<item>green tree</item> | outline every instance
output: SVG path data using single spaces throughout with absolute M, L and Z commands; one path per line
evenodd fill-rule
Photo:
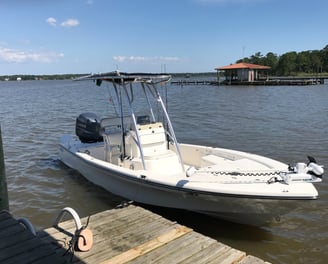
M 279 59 L 277 55 L 271 52 L 268 52 L 264 58 L 263 63 L 263 65 L 268 66 L 272 67 L 271 68 L 271 73 L 274 74 L 276 73 L 277 67 L 279 60 Z
M 323 63 L 322 63 L 320 55 L 320 51 L 316 50 L 314 50 L 310 52 L 310 56 L 311 70 L 312 73 L 317 73 L 322 72 Z
M 295 74 L 297 70 L 296 64 L 297 54 L 294 50 L 293 52 L 288 52 L 282 55 L 279 60 L 278 65 L 277 73 L 280 75 L 286 76 Z
M 262 56 L 261 52 L 257 52 L 257 53 L 254 54 L 256 55 L 252 55 L 250 59 L 251 61 L 251 63 L 256 64 L 260 64 L 258 65 L 262 64 L 263 60 L 263 54 Z
M 306 73 L 315 74 L 324 72 L 328 74 L 328 44 L 321 50 L 316 50 L 302 51 L 298 53 L 294 51 L 285 53 L 280 56 L 278 56 L 272 52 L 268 52 L 264 57 L 260 51 L 251 56 L 237 61 L 238 62 L 245 62 L 263 65 L 271 67 L 271 75 L 279 75 L 283 76 L 292 75 L 300 73 Z
M 327 45 L 320 51 L 320 55 L 322 62 L 322 68 L 323 72 L 328 72 L 328 45 Z
M 311 72 L 311 64 L 310 60 L 309 53 L 308 51 L 304 51 L 297 54 L 296 62 L 297 66 L 297 71 L 300 72 L 308 73 Z

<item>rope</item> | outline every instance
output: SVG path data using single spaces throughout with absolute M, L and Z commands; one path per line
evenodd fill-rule
M 195 171 L 198 172 L 202 172 L 211 173 L 211 174 L 216 176 L 219 175 L 224 175 L 241 176 L 269 176 L 280 175 L 283 173 L 287 173 L 282 171 L 263 172 L 246 172 L 228 171 Z

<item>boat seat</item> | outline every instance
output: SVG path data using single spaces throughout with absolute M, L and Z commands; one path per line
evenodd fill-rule
M 104 142 L 104 160 L 111 162 L 113 161 L 112 158 L 113 156 L 117 156 L 117 157 L 121 154 L 120 147 L 122 141 L 122 137 L 120 133 L 115 133 L 113 134 L 103 134 Z
M 141 146 L 142 147 L 144 156 L 149 156 L 156 155 L 156 153 L 161 153 L 167 150 L 167 144 L 165 131 L 162 122 L 155 122 L 157 123 L 141 124 L 137 124 L 137 128 Z M 139 148 L 137 142 L 137 135 L 135 130 L 132 130 L 127 133 L 126 140 L 126 155 L 133 157 L 139 157 L 141 156 Z
M 147 170 L 161 174 L 166 173 L 166 175 L 171 174 L 176 174 L 181 173 L 182 170 L 180 162 L 178 157 L 176 153 L 171 150 L 166 150 L 166 151 L 149 156 L 145 156 L 145 165 Z M 123 161 L 124 165 L 124 167 L 136 170 L 142 170 L 144 169 L 142 161 L 140 157 L 136 157 L 136 158 L 125 160 Z

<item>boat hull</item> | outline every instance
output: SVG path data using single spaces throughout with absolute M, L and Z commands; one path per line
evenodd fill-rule
M 139 174 L 135 171 L 131 171 L 105 162 L 100 162 L 93 158 L 89 158 L 89 154 L 76 152 L 61 143 L 60 148 L 60 158 L 66 165 L 80 172 L 86 179 L 112 193 L 136 202 L 158 206 L 188 210 L 198 212 L 234 222 L 252 225 L 262 225 L 267 222 L 280 218 L 280 216 L 287 213 L 297 206 L 297 201 L 289 199 L 285 197 L 262 197 L 202 191 L 183 188 L 182 186 L 172 186 L 148 180 L 146 176 Z

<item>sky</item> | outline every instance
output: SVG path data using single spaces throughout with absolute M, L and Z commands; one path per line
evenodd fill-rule
M 321 50 L 328 44 L 328 1 L 324 0 L 150 0 L 0 0 L 0 75 L 31 74 L 61 74 L 106 72 L 116 70 L 131 72 L 211 72 L 216 67 L 228 65 L 244 57 L 248 57 L 258 52 L 265 56 L 269 51 L 279 55 L 292 51 Z

